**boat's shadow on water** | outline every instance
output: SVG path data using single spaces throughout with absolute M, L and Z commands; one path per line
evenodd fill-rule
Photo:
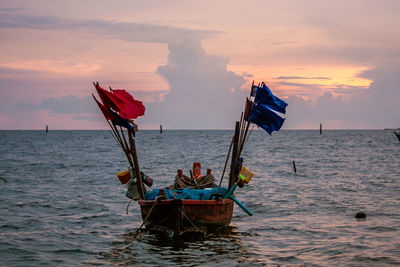
M 192 233 L 178 237 L 174 237 L 169 233 L 156 232 L 144 230 L 136 234 L 136 231 L 131 231 L 123 234 L 121 240 L 110 242 L 110 252 L 101 252 L 98 260 L 104 264 L 119 265 L 129 265 L 142 263 L 157 265 L 157 263 L 169 261 L 173 264 L 190 264 L 195 265 L 213 262 L 220 262 L 229 259 L 234 260 L 239 254 L 242 259 L 248 254 L 241 241 L 241 236 L 248 236 L 249 233 L 241 232 L 235 227 L 229 226 L 215 231 L 209 231 L 206 235 Z

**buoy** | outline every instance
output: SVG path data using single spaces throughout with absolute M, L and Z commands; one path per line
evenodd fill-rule
M 361 212 L 357 212 L 355 216 L 355 218 L 360 219 L 366 219 L 366 214 L 364 212 L 360 211 Z

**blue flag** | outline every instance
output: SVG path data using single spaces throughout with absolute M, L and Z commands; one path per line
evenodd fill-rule
M 262 83 L 262 87 L 258 87 L 256 93 L 255 100 L 253 101 L 257 104 L 262 104 L 268 106 L 268 108 L 272 109 L 281 113 L 285 114 L 286 112 L 287 103 L 274 95 L 272 93 L 266 84 Z
M 279 131 L 283 124 L 285 119 L 281 117 L 273 111 L 269 109 L 269 106 L 261 104 L 256 103 L 253 107 L 250 113 L 249 117 L 249 121 L 250 121 L 254 123 L 266 131 L 271 135 L 273 131 Z
M 118 125 L 124 127 L 132 131 L 133 136 L 135 136 L 135 130 L 133 125 L 126 119 L 120 116 L 115 112 L 110 109 L 108 110 L 112 113 L 112 117 L 111 120 L 114 125 Z

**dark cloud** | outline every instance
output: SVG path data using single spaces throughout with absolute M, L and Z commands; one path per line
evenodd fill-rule
M 80 77 L 62 74 L 49 73 L 45 72 L 20 69 L 0 68 L 0 110 L 11 112 L 15 109 L 20 107 L 19 102 L 24 102 L 32 107 L 37 105 L 42 101 L 44 96 L 50 96 L 55 94 L 59 90 L 70 93 L 85 90 L 85 88 L 90 88 L 91 84 L 86 77 Z
M 47 98 L 42 101 L 38 108 L 43 109 L 47 109 L 56 114 L 73 114 L 90 113 L 94 113 L 98 110 L 96 110 L 96 105 L 95 105 L 91 96 L 88 96 L 81 98 L 75 95 L 69 95 L 59 98 Z
M 95 33 L 132 42 L 147 42 L 166 43 L 179 42 L 186 38 L 200 40 L 214 36 L 222 32 L 210 30 L 198 30 L 181 28 L 169 26 L 164 26 L 141 23 L 132 23 L 103 20 L 98 19 L 94 20 L 63 19 L 53 16 L 43 16 L 13 13 L 2 13 L 0 17 L 0 27 L 5 28 L 19 28 L 43 30 L 58 30 L 62 29 L 85 30 L 91 34 Z
M 369 88 L 368 86 L 362 87 L 357 86 L 341 85 L 336 85 L 335 87 L 331 88 L 329 88 L 329 91 L 337 94 L 344 95 L 349 95 L 353 97 L 355 97 L 363 94 Z
M 52 97 L 43 99 L 39 104 L 32 102 L 18 102 L 16 105 L 19 110 L 30 112 L 28 111 L 48 110 L 54 114 L 79 114 L 98 113 L 97 106 L 93 100 L 92 96 L 80 97 L 76 95 L 67 95 L 60 98 L 56 98 Z
M 235 120 L 237 120 L 244 105 L 245 96 L 249 93 L 239 90 L 245 81 L 244 76 L 238 75 L 231 71 L 227 71 L 227 66 L 228 60 L 224 58 L 215 56 L 207 55 L 201 46 L 200 42 L 191 40 L 186 40 L 180 43 L 168 45 L 169 49 L 168 63 L 159 67 L 157 73 L 166 79 L 170 86 L 170 90 L 162 103 L 151 103 L 148 107 L 147 118 L 143 119 L 149 124 L 162 124 L 168 128 L 183 129 L 212 129 L 231 128 Z
M 49 110 L 54 114 L 98 113 L 98 107 L 93 108 L 93 100 L 90 93 L 95 91 L 90 78 L 86 77 L 69 76 L 64 74 L 59 74 L 29 70 L 4 68 L 0 67 L 0 110 L 11 113 L 17 109 L 28 111 Z M 137 98 L 149 102 L 153 101 L 160 102 L 167 91 L 157 91 L 127 90 Z M 58 92 L 60 90 L 64 92 L 69 92 L 68 95 L 60 97 L 48 97 L 43 99 L 44 96 L 48 96 Z M 108 89 L 108 85 L 116 85 L 117 81 L 109 80 L 111 81 L 100 81 L 103 87 Z M 86 97 L 80 97 L 75 93 L 86 92 Z M 122 81 L 125 84 L 130 84 L 132 81 Z M 120 84 L 122 80 L 117 80 Z
M 24 8 L 0 8 L 0 12 L 15 12 L 24 10 Z

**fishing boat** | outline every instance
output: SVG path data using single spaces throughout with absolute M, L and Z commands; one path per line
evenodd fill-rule
M 125 89 L 105 90 L 97 83 L 93 83 L 100 98 L 100 102 L 93 94 L 94 99 L 98 105 L 118 142 L 125 154 L 129 164 L 129 169 L 117 174 L 121 183 L 128 185 L 127 197 L 133 201 L 137 201 L 140 208 L 143 222 L 138 231 L 144 226 L 149 230 L 171 232 L 174 237 L 190 232 L 206 233 L 211 230 L 216 230 L 228 226 L 231 222 L 235 203 L 251 217 L 253 213 L 235 197 L 234 193 L 237 188 L 243 188 L 255 175 L 243 165 L 243 160 L 241 153 L 255 125 L 266 131 L 271 135 L 273 131 L 277 131 L 282 127 L 284 120 L 277 112 L 285 114 L 287 103 L 272 94 L 267 85 L 263 83 L 257 85 L 253 83 L 239 122 L 235 122 L 235 127 L 218 186 L 209 168 L 206 175 L 201 175 L 201 164 L 195 162 L 189 176 L 184 175 L 182 170 L 178 170 L 173 184 L 165 188 L 158 188 L 148 191 L 146 186 L 151 186 L 153 182 L 149 176 L 140 171 L 135 142 L 137 127 L 133 120 L 145 114 L 145 108 L 142 102 L 134 99 Z M 229 178 L 227 187 L 221 186 L 230 160 Z

